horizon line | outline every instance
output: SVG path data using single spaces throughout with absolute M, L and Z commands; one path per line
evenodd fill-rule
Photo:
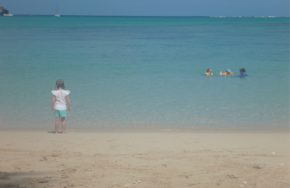
M 216 15 L 212 16 L 206 15 L 102 15 L 84 14 L 58 14 L 61 16 L 84 16 L 90 17 L 88 16 L 95 17 L 203 17 L 222 18 L 290 18 L 290 16 L 275 16 L 271 15 L 263 16 L 230 16 Z M 54 16 L 57 14 L 13 14 L 13 16 Z

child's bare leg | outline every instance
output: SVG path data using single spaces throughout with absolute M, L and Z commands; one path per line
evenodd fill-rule
M 65 132 L 66 128 L 66 122 L 65 118 L 61 118 L 62 132 Z
M 55 118 L 55 122 L 54 126 L 55 128 L 55 132 L 58 132 L 59 126 L 59 122 L 60 124 L 59 119 L 60 118 Z

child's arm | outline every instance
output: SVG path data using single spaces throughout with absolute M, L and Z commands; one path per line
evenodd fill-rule
M 52 98 L 51 107 L 52 112 L 54 110 L 54 106 L 56 101 L 56 97 L 54 95 Z
M 67 106 L 68 111 L 71 111 L 71 100 L 68 94 L 65 98 Z

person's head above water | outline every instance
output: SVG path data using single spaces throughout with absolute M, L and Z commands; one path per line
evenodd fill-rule
M 207 68 L 206 72 L 212 72 L 212 69 L 211 68 Z
M 60 79 L 56 81 L 56 88 L 58 89 L 62 88 L 60 89 L 64 89 L 65 88 L 64 81 Z
M 240 71 L 240 76 L 241 78 L 246 77 L 248 76 L 246 72 L 246 69 L 245 68 L 241 68 Z
M 246 71 L 246 69 L 245 68 L 241 68 L 240 71 L 240 73 L 245 73 Z

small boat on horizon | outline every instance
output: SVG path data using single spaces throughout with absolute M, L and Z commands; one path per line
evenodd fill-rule
M 61 17 L 61 15 L 59 14 L 54 14 L 55 17 Z

